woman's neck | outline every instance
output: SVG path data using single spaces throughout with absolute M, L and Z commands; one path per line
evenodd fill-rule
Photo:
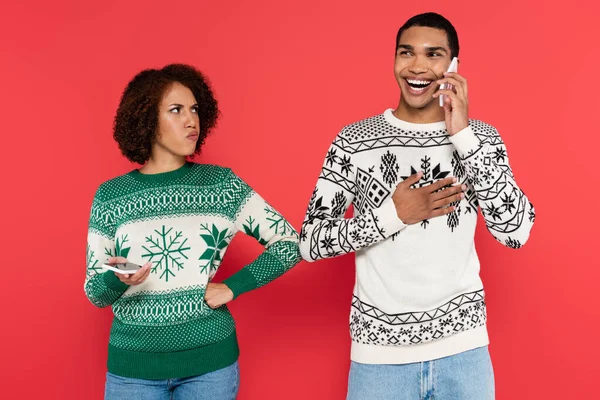
M 151 156 L 144 166 L 139 169 L 140 173 L 147 174 L 152 174 L 163 173 L 173 171 L 178 169 L 182 167 L 186 162 L 186 158 L 181 156 L 163 157 L 159 157 Z

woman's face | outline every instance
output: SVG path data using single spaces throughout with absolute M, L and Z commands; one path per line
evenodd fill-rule
M 158 129 L 155 142 L 152 149 L 152 154 L 155 158 L 160 152 L 183 157 L 192 155 L 195 151 L 199 133 L 200 125 L 197 102 L 191 90 L 180 83 L 174 82 L 168 87 L 163 95 L 159 108 Z

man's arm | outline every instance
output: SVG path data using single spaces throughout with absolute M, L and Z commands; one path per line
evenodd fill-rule
M 498 241 L 510 248 L 520 248 L 528 240 L 529 234 L 535 220 L 535 211 L 532 204 L 522 191 L 517 185 L 510 167 L 505 146 L 497 131 L 493 128 L 486 125 L 481 134 L 482 139 L 476 136 L 469 124 L 468 115 L 468 93 L 467 82 L 465 78 L 455 73 L 446 73 L 445 78 L 437 81 L 438 84 L 447 83 L 453 84 L 456 90 L 438 90 L 434 96 L 447 95 L 444 105 L 446 127 L 451 141 L 458 151 L 461 163 L 465 167 L 468 178 L 476 192 L 488 230 Z
M 473 185 L 488 230 L 499 242 L 508 247 L 517 249 L 526 243 L 535 220 L 535 210 L 532 204 L 517 184 L 510 166 L 506 148 L 496 129 L 488 126 L 489 131 L 477 136 L 470 126 L 449 138 L 457 149 L 462 163 L 464 165 L 469 182 Z

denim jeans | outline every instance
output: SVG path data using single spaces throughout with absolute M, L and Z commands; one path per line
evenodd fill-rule
M 430 361 L 396 365 L 351 363 L 349 376 L 347 400 L 478 400 L 493 400 L 495 396 L 494 379 L 493 369 L 487 346 L 455 355 Z
M 222 369 L 194 377 L 159 380 L 148 380 L 122 377 L 108 373 L 105 388 L 105 400 L 201 400 L 235 400 L 239 386 L 239 367 L 237 361 L 233 364 Z

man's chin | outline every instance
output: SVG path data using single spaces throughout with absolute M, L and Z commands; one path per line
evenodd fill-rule
M 431 105 L 432 101 L 433 100 L 425 101 L 417 101 L 405 100 L 406 105 L 410 108 L 418 110 L 422 110 L 427 108 Z

